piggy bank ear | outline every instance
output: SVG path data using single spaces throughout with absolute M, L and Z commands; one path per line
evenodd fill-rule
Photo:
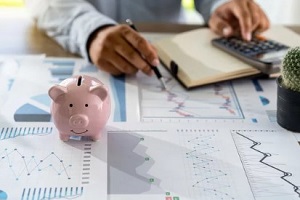
M 102 101 L 104 101 L 107 97 L 108 93 L 106 89 L 106 88 L 101 85 L 94 85 L 96 86 L 91 86 L 89 90 L 91 93 L 96 95 L 99 96 Z
M 52 86 L 49 90 L 48 93 L 52 100 L 55 101 L 59 98 L 58 97 L 62 95 L 67 93 L 67 88 L 59 85 L 54 85 L 56 86 Z

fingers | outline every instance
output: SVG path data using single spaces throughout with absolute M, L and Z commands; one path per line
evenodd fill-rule
M 130 75 L 135 74 L 138 70 L 135 66 L 130 63 L 125 59 L 122 57 L 118 55 L 116 55 L 112 57 L 114 58 L 112 59 L 110 59 L 109 62 L 110 63 L 118 70 L 125 74 L 129 74 Z
M 119 75 L 120 73 L 129 74 L 133 74 L 140 70 L 148 75 L 152 75 L 152 71 L 150 61 L 152 65 L 159 65 L 158 57 L 155 50 L 153 46 L 146 41 L 143 37 L 134 31 L 128 26 L 122 25 L 117 25 L 119 26 L 109 27 L 104 30 L 100 31 L 95 39 L 91 43 L 89 50 L 89 54 L 93 63 L 99 67 L 100 69 L 108 72 L 114 75 Z
M 102 70 L 114 75 L 126 74 L 131 75 L 135 74 L 138 70 L 138 68 L 117 52 L 116 53 L 115 49 L 107 49 L 103 51 L 103 53 L 101 59 L 98 60 L 95 64 Z M 150 68 L 146 71 L 147 70 L 143 70 L 144 73 L 149 74 L 149 71 L 152 69 L 149 67 L 146 68 Z
M 122 25 L 122 34 L 131 45 L 152 65 L 157 66 L 159 63 L 158 57 L 155 50 L 149 43 L 149 42 L 138 33 L 127 26 L 126 25 Z
M 98 67 L 102 70 L 109 73 L 114 76 L 118 76 L 124 74 L 124 72 L 116 68 L 115 65 L 107 61 L 102 61 L 102 62 L 97 64 Z
M 107 72 L 113 75 L 127 74 L 132 75 L 130 74 L 134 74 L 137 72 L 137 68 L 136 68 L 119 55 L 112 49 L 104 48 L 101 52 L 97 58 L 97 60 L 93 60 L 93 63 L 97 66 L 102 70 Z
M 242 38 L 248 41 L 252 40 L 251 39 L 252 25 L 252 16 L 250 12 L 250 10 L 248 6 L 250 0 L 235 0 L 231 2 L 233 2 L 235 3 L 232 7 L 232 11 L 234 15 L 237 19 L 238 20 L 241 32 Z
M 250 0 L 233 0 L 218 7 L 215 11 L 211 16 L 209 23 L 210 28 L 216 33 L 222 36 L 226 36 L 239 35 L 245 40 L 250 40 L 253 33 L 257 33 L 264 31 L 269 28 L 269 21 L 266 15 L 259 5 L 254 2 L 256 1 Z
M 147 63 L 140 53 L 136 51 L 136 49 L 132 47 L 129 43 L 124 40 L 120 39 L 120 40 L 116 46 L 115 49 L 115 51 L 131 65 L 135 68 L 143 71 L 145 74 L 150 75 L 152 74 L 152 71 L 149 64 Z

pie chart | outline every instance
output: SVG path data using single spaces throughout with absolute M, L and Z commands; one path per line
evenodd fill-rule
M 7 200 L 7 195 L 4 191 L 0 190 L 0 200 Z
M 14 120 L 17 122 L 50 122 L 51 120 L 51 115 L 49 111 L 50 109 L 51 100 L 49 96 L 46 94 L 42 94 L 40 95 L 34 96 L 30 98 L 30 100 L 18 108 L 14 114 Z

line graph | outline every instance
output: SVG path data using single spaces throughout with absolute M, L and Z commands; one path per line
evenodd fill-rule
M 253 192 L 256 198 L 268 197 L 272 197 L 273 199 L 280 198 L 284 196 L 289 195 L 293 196 L 296 198 L 300 198 L 300 189 L 298 185 L 292 180 L 293 173 L 285 170 L 285 164 L 279 162 L 275 162 L 273 158 L 280 156 L 278 152 L 269 152 L 268 148 L 264 147 L 272 142 L 270 141 L 259 141 L 258 139 L 254 139 L 256 134 L 277 133 L 273 130 L 237 130 L 232 132 L 232 136 L 236 144 L 236 147 L 239 152 L 239 155 L 247 173 L 250 185 Z
M 219 149 L 217 143 L 217 138 L 220 133 L 217 129 L 203 130 L 200 129 L 196 130 L 184 130 L 181 136 L 185 142 L 185 145 L 191 150 L 186 152 L 186 157 L 187 167 L 191 169 L 192 179 L 191 186 L 195 194 L 194 198 L 205 197 L 219 199 L 236 199 L 236 194 L 233 192 L 229 174 L 225 164 L 218 159 L 216 159 L 221 152 L 220 147 Z
M 168 87 L 168 91 L 163 91 L 161 86 L 154 84 L 152 79 L 142 76 L 138 76 L 140 99 L 141 121 L 154 121 L 168 119 L 174 119 L 172 120 L 183 119 L 195 120 L 200 119 L 244 119 L 244 115 L 240 106 L 232 84 L 231 82 L 227 82 L 204 86 L 200 88 L 189 91 L 187 91 L 173 79 L 170 77 L 166 76 L 166 82 Z
M 0 140 L 1 145 L 0 150 L 0 180 L 6 180 L 5 184 L 1 186 L 9 198 L 16 199 L 32 200 L 43 199 L 73 199 L 80 198 L 88 194 L 83 194 L 83 187 L 90 191 L 94 184 L 101 185 L 101 178 L 105 176 L 106 168 L 99 168 L 98 160 L 94 158 L 93 146 L 93 142 L 89 140 L 71 140 L 67 142 L 63 142 L 59 140 L 58 132 L 53 128 L 45 126 L 39 127 L 15 127 L 3 128 L 4 132 L 11 132 L 16 135 L 6 136 L 7 140 Z M 101 189 L 91 193 L 106 195 L 102 185 Z M 25 136 L 21 137 L 13 137 L 18 135 L 22 136 L 22 132 Z
M 21 153 L 17 148 L 11 149 L 5 148 L 0 154 L 0 163 L 3 168 L 5 164 L 9 168 L 16 181 L 20 180 L 24 176 L 30 176 L 35 173 L 39 173 L 43 171 L 52 171 L 55 175 L 59 176 L 63 176 L 68 179 L 72 179 L 71 178 L 67 170 L 73 166 L 70 164 L 65 164 L 63 160 L 61 160 L 53 151 L 41 159 L 34 156 L 27 156 Z
M 160 183 L 160 179 L 148 172 L 153 167 L 154 161 L 151 156 L 152 155 L 147 153 L 148 146 L 145 145 L 149 139 L 143 134 L 148 133 L 141 130 L 139 130 L 138 133 L 134 131 L 129 131 L 115 130 L 113 131 L 109 131 L 108 138 L 108 175 L 109 173 L 108 182 L 108 193 L 111 194 L 128 194 L 126 195 L 143 193 L 152 194 L 159 194 L 164 192 L 158 186 Z M 125 185 L 122 184 L 123 180 L 127 180 Z
M 171 199 L 180 198 L 208 200 L 232 200 L 244 198 L 245 199 L 253 199 L 249 184 L 232 139 L 230 131 L 216 128 L 201 129 L 198 124 L 192 124 L 189 126 L 167 126 L 157 125 L 153 130 L 153 124 L 145 123 L 140 123 L 130 127 L 120 129 L 115 127 L 108 134 L 108 162 L 109 170 L 108 174 L 109 180 L 109 194 L 125 195 L 133 195 L 140 194 L 147 195 L 148 199 L 156 199 L 154 195 L 162 196 L 166 199 Z M 166 194 L 173 193 L 172 197 Z M 123 185 L 125 179 L 126 181 L 126 186 Z

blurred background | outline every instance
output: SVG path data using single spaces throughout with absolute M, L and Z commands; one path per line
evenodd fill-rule
M 0 6 L 3 7 L 7 7 L 5 6 L 9 7 L 11 6 L 14 7 L 22 7 L 23 5 L 23 0 L 0 0 Z
M 300 25 L 300 0 L 256 0 L 257 3 L 264 9 L 268 16 L 272 24 L 296 25 Z M 15 17 L 21 16 L 22 17 L 28 17 L 24 8 L 24 0 L 0 0 L 0 15 L 5 16 L 9 16 L 13 15 Z M 186 10 L 188 22 L 191 23 L 203 23 L 202 17 L 194 10 L 194 5 L 193 0 L 182 0 L 183 5 Z

